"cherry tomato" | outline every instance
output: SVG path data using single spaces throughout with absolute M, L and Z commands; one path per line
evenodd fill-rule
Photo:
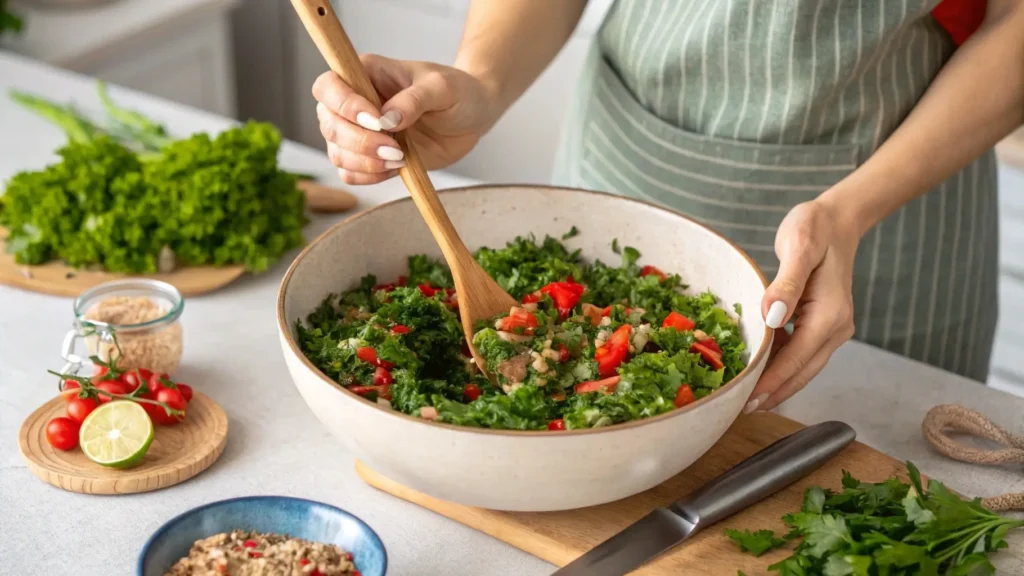
M 649 275 L 657 276 L 660 280 L 664 280 L 667 276 L 667 274 L 658 268 L 654 266 L 647 265 L 642 267 L 639 275 L 642 276 L 651 276 Z
M 100 404 L 91 398 L 74 398 L 67 403 L 66 410 L 68 417 L 80 424 L 84 421 L 87 416 Z
M 62 417 L 56 417 L 48 422 L 45 432 L 48 443 L 53 447 L 60 450 L 70 450 L 78 446 L 79 424 L 70 418 Z
M 673 311 L 668 314 L 663 322 L 662 327 L 671 327 L 681 332 L 691 330 L 695 327 L 695 323 L 690 319 L 685 316 L 674 311 Z
M 165 403 L 172 409 L 184 412 L 187 408 L 187 403 L 182 394 L 177 390 L 168 388 L 164 388 L 156 393 L 156 401 Z M 173 415 L 169 415 L 162 407 L 158 407 L 161 416 L 157 424 L 169 425 L 174 424 L 184 419 L 184 414 L 179 416 Z
M 149 388 L 152 393 L 155 394 L 160 390 L 166 388 L 162 382 L 163 379 L 167 379 L 168 377 L 167 373 L 161 374 L 153 373 L 151 372 L 149 377 L 146 381 Z
M 677 407 L 682 407 L 695 401 L 695 396 L 690 386 L 685 384 L 678 389 L 678 390 L 674 400 L 674 405 Z
M 606 394 L 610 394 L 614 392 L 621 378 L 620 376 L 614 376 L 600 380 L 580 383 L 575 385 L 574 390 L 578 394 L 601 391 Z
M 373 386 L 389 386 L 393 382 L 393 378 L 390 372 L 386 369 L 382 367 L 376 367 L 373 377 Z
M 722 351 L 716 340 L 712 337 L 709 337 L 696 341 L 701 344 L 707 348 L 721 355 Z
M 126 386 L 129 393 L 137 389 L 142 381 L 139 374 L 134 369 L 121 375 L 120 379 Z
M 192 387 L 186 384 L 182 383 L 176 383 L 176 388 L 181 394 L 184 398 L 187 403 L 190 403 L 193 396 L 193 391 Z
M 362 347 L 357 349 L 356 354 L 358 358 L 372 365 L 389 369 L 393 368 L 394 364 L 385 360 L 379 359 L 375 349 L 371 347 Z
M 410 331 L 410 327 L 403 325 L 399 324 L 394 326 L 391 330 L 392 334 L 399 335 L 404 334 L 408 334 Z
M 361 396 L 367 396 L 375 392 L 380 398 L 391 399 L 390 388 L 387 386 L 353 386 L 348 389 L 354 393 Z
M 417 287 L 422 294 L 427 297 L 432 297 L 439 291 L 442 289 L 433 288 L 428 284 L 419 284 Z
M 541 288 L 540 292 L 549 295 L 555 303 L 557 309 L 561 318 L 566 319 L 575 307 L 585 290 L 584 286 L 571 281 L 555 282 L 547 285 Z
M 113 399 L 112 397 L 102 392 L 107 392 L 111 394 L 122 395 L 130 393 L 128 392 L 127 385 L 119 380 L 105 380 L 96 384 L 95 386 L 98 390 L 103 391 L 98 394 L 99 402 L 104 403 L 108 402 Z
M 612 377 L 619 366 L 625 361 L 628 356 L 629 339 L 632 329 L 631 325 L 625 324 L 615 330 L 615 331 L 605 344 L 595 351 L 595 359 L 598 364 L 599 377 L 606 378 Z
M 61 396 L 67 401 L 77 398 L 81 389 L 81 385 L 78 381 L 70 379 L 65 379 L 62 384 Z
M 101 378 L 109 373 L 109 369 L 107 366 L 95 365 L 94 370 L 93 378 Z
M 549 430 L 554 430 L 552 431 L 561 430 L 566 430 L 564 419 L 558 419 L 552 421 L 548 423 L 547 428 Z
M 480 388 L 476 384 L 470 383 L 465 386 L 464 390 L 464 394 L 467 399 L 472 402 L 479 398 L 481 394 Z
M 690 352 L 699 353 L 704 361 L 716 371 L 725 368 L 721 358 L 721 354 L 716 352 L 703 344 L 696 342 L 691 345 Z
M 544 296 L 541 292 L 537 291 L 532 293 L 526 294 L 520 301 L 525 304 L 536 303 L 540 302 Z

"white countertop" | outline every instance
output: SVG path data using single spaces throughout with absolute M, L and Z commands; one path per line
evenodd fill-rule
M 247 277 L 217 293 L 188 300 L 183 318 L 187 349 L 178 377 L 210 395 L 226 409 L 231 424 L 225 453 L 208 471 L 178 486 L 142 495 L 107 497 L 76 495 L 43 483 L 28 472 L 17 449 L 16 433 L 25 416 L 55 394 L 54 381 L 44 370 L 60 366 L 59 345 L 72 320 L 71 300 L 0 287 L 0 488 L 0 575 L 99 576 L 131 574 L 141 545 L 166 520 L 194 506 L 229 497 L 262 494 L 294 495 L 335 504 L 363 518 L 379 533 L 388 549 L 391 574 L 468 576 L 509 575 L 537 576 L 551 572 L 550 565 L 479 533 L 365 486 L 354 474 L 352 455 L 312 416 L 292 384 L 280 353 L 273 311 L 277 288 L 288 262 L 283 261 L 262 275 Z M 1024 401 L 929 367 L 852 342 L 843 347 L 818 379 L 780 411 L 807 424 L 830 419 L 844 419 L 858 431 L 860 440 L 900 458 L 914 460 L 921 469 L 965 493 L 981 495 L 1024 490 L 1024 477 L 1016 470 L 970 466 L 946 460 L 927 448 L 918 430 L 924 413 L 934 404 L 958 402 L 980 410 L 1014 432 L 1024 433 Z M 0 182 L 18 171 L 44 166 L 64 139 L 58 130 L 0 98 Z M 11 87 L 77 97 L 85 109 L 96 109 L 91 81 L 0 52 L 0 94 Z M 167 123 L 174 133 L 224 129 L 227 120 L 112 87 L 114 98 Z M 281 161 L 286 168 L 330 177 L 335 172 L 321 152 L 290 143 L 282 149 Z M 357 190 L 361 208 L 405 194 L 399 181 Z M 1024 573 L 1024 542 L 1018 534 L 1010 551 L 995 558 L 1005 574 Z M 465 180 L 442 173 L 433 175 L 439 188 L 465 184 Z M 338 218 L 316 218 L 306 233 L 311 238 Z

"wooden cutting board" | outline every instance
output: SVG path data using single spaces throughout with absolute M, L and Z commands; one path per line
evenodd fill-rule
M 687 470 L 650 490 L 626 499 L 599 506 L 571 511 L 536 513 L 502 512 L 469 507 L 434 499 L 389 480 L 357 461 L 356 470 L 362 479 L 376 488 L 426 508 L 485 533 L 558 566 L 563 566 L 656 508 L 683 497 L 776 440 L 802 428 L 801 424 L 772 413 L 763 413 L 739 418 L 717 444 Z M 772 529 L 779 533 L 788 532 L 780 517 L 801 507 L 804 490 L 812 484 L 839 490 L 844 468 L 863 481 L 880 481 L 895 474 L 905 475 L 905 464 L 856 441 L 840 454 L 811 475 L 749 509 L 703 531 L 690 540 L 633 573 L 638 575 L 661 576 L 684 574 L 736 575 L 738 569 L 751 576 L 768 574 L 765 567 L 789 555 L 789 549 L 777 550 L 757 558 L 743 553 L 724 535 L 724 528 Z

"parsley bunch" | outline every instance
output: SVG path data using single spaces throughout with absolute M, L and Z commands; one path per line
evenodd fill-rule
M 7 249 L 19 264 L 41 264 L 58 258 L 73 267 L 97 266 L 110 272 L 157 273 L 161 253 L 169 248 L 178 265 L 243 265 L 253 273 L 265 270 L 289 250 L 304 244 L 302 229 L 306 223 L 304 194 L 296 187 L 296 176 L 280 170 L 276 162 L 282 135 L 270 124 L 251 122 L 213 137 L 200 133 L 179 141 L 169 138 L 164 128 L 135 112 L 114 106 L 100 83 L 99 95 L 109 116 L 109 126 L 104 129 L 76 112 L 72 106 L 54 104 L 30 94 L 12 92 L 13 99 L 64 129 L 70 142 L 57 152 L 62 161 L 38 171 L 26 171 L 13 176 L 0 200 L 0 225 L 8 229 Z
M 1004 537 L 1012 529 L 1024 526 L 1024 521 L 1002 517 L 980 505 L 980 499 L 963 500 L 935 479 L 929 480 L 928 490 L 924 490 L 918 469 L 907 461 L 911 485 L 893 477 L 881 483 L 862 483 L 844 470 L 842 491 L 838 493 L 815 486 L 807 489 L 801 511 L 784 516 L 783 520 L 792 531 L 780 539 L 770 530 L 749 531 L 725 530 L 742 550 L 758 556 L 771 549 L 783 546 L 787 540 L 803 538 L 792 555 L 767 568 L 783 576 L 891 576 L 986 575 L 996 573 L 987 554 L 1008 547 Z

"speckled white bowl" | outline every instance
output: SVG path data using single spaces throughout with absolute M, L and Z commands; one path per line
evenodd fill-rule
M 766 281 L 747 254 L 721 236 L 684 216 L 643 202 L 595 192 L 536 186 L 487 186 L 447 190 L 439 194 L 453 222 L 471 251 L 482 246 L 499 247 L 519 234 L 560 236 L 575 224 L 581 233 L 566 243 L 583 251 L 584 257 L 618 262 L 609 245 L 614 238 L 641 251 L 642 261 L 680 274 L 695 292 L 710 288 L 730 311 L 736 302 L 747 312 L 740 320 L 749 355 L 747 369 L 716 393 L 682 409 L 648 419 L 592 430 L 549 432 L 496 431 L 439 424 L 386 409 L 345 390 L 320 372 L 301 354 L 293 335 L 296 320 L 307 316 L 327 294 L 353 288 L 362 276 L 372 272 L 384 281 L 406 272 L 406 255 L 424 253 L 440 258 L 440 252 L 410 198 L 394 201 L 349 218 L 321 235 L 296 258 L 281 283 L 277 313 L 283 352 L 295 385 L 315 415 L 358 457 L 379 472 L 411 488 L 445 500 L 499 510 L 544 511 L 579 508 L 617 500 L 651 488 L 688 467 L 722 436 L 742 409 L 766 363 L 772 337 L 759 312 Z

